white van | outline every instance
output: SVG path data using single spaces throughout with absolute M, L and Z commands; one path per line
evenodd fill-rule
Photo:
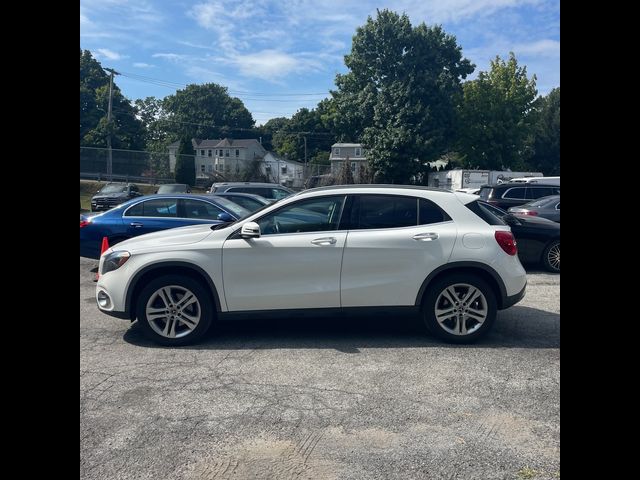
M 529 183 L 545 184 L 550 185 L 555 185 L 560 186 L 560 176 L 551 176 L 549 177 L 526 177 L 514 178 L 510 180 L 510 182 Z

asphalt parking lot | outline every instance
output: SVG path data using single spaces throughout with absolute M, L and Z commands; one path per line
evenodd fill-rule
M 521 479 L 559 479 L 560 276 L 541 272 L 529 273 L 526 298 L 513 308 L 500 312 L 493 332 L 473 346 L 450 346 L 419 332 L 412 318 L 361 318 L 338 320 L 238 322 L 221 325 L 198 346 L 164 349 L 145 340 L 136 324 L 102 315 L 95 305 L 92 269 L 98 262 L 80 258 L 80 391 L 81 479 Z

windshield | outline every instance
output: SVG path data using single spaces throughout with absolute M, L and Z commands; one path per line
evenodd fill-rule
M 182 193 L 186 191 L 185 185 L 179 184 L 175 184 L 177 185 L 164 185 L 160 186 L 157 192 L 158 194 L 171 193 Z
M 243 207 L 225 198 L 221 197 L 216 197 L 215 199 L 217 203 L 218 203 L 231 213 L 237 218 L 240 219 L 247 216 L 252 213 Z
M 98 193 L 118 193 L 125 192 L 127 191 L 127 187 L 122 185 L 106 185 L 100 189 Z
M 488 200 L 490 193 L 492 189 L 489 187 L 482 187 L 480 190 L 479 194 L 481 199 L 484 200 Z

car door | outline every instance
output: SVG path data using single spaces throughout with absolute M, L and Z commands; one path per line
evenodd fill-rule
M 158 198 L 140 202 L 128 208 L 124 213 L 122 219 L 128 236 L 136 236 L 160 230 L 182 226 L 188 224 L 185 219 L 178 217 L 178 198 Z
M 349 228 L 343 258 L 341 281 L 341 307 L 414 305 L 419 290 L 425 278 L 436 268 L 447 262 L 453 248 L 457 233 L 456 225 L 446 213 L 432 201 L 415 197 L 394 195 L 367 195 L 353 195 L 349 200 L 350 211 Z
M 340 307 L 340 272 L 343 248 L 347 234 L 345 230 L 337 230 L 344 205 L 345 195 L 328 195 L 320 197 L 309 198 L 285 205 L 256 219 L 261 231 L 261 237 L 248 239 L 241 238 L 238 231 L 229 237 L 223 245 L 223 271 L 224 293 L 227 305 L 230 311 L 325 308 Z

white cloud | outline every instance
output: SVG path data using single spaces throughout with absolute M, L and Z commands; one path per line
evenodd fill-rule
M 154 68 L 155 66 L 156 65 L 149 64 L 142 62 L 136 62 L 132 64 L 134 65 L 133 66 L 137 68 Z
M 218 60 L 235 65 L 239 70 L 241 74 L 247 77 L 253 77 L 275 82 L 294 73 L 304 73 L 310 70 L 322 70 L 322 63 L 313 58 L 305 58 L 304 54 L 294 56 L 283 52 L 271 49 L 267 49 L 259 52 L 247 54 L 237 54 L 226 57 L 219 58 Z
M 175 61 L 182 60 L 186 58 L 186 56 L 184 55 L 173 53 L 156 53 L 151 56 L 154 58 L 161 58 L 166 59 L 170 61 Z
M 122 55 L 117 52 L 105 48 L 101 48 L 96 50 L 96 56 L 98 57 L 105 58 L 109 60 L 120 60 L 124 58 L 129 58 L 126 56 Z
M 513 50 L 517 57 L 519 55 L 525 56 L 546 57 L 557 57 L 560 53 L 560 42 L 555 40 L 543 39 L 534 42 L 514 45 Z

